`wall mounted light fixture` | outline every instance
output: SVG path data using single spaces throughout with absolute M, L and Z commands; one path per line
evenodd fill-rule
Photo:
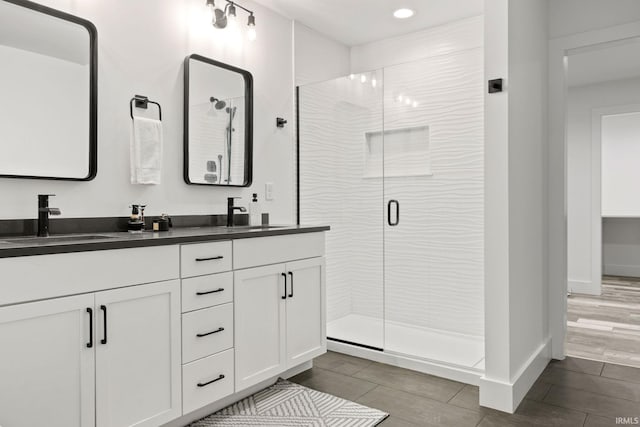
M 214 27 L 222 30 L 237 19 L 237 8 L 239 8 L 247 13 L 248 13 L 247 26 L 247 36 L 250 41 L 254 41 L 256 38 L 255 19 L 254 12 L 231 0 L 217 0 L 225 2 L 223 8 L 216 7 L 215 0 L 206 0 L 206 5 L 209 9 L 211 14 L 211 22 Z

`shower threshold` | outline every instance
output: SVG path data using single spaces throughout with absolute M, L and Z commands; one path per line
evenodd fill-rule
M 385 353 L 405 356 L 416 359 L 422 359 L 480 372 L 484 370 L 484 340 L 480 337 L 470 336 L 462 334 L 434 329 L 422 328 L 397 322 L 388 322 L 384 325 L 382 319 L 354 314 L 350 314 L 327 324 L 327 336 L 334 342 L 377 350 L 384 349 Z

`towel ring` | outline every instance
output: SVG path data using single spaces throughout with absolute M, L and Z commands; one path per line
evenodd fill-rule
M 156 102 L 149 100 L 148 97 L 140 95 L 135 95 L 130 101 L 130 114 L 132 121 L 134 117 L 133 114 L 133 107 L 144 109 L 147 109 L 149 103 L 154 104 L 158 107 L 159 120 L 162 121 L 162 113 L 160 104 Z

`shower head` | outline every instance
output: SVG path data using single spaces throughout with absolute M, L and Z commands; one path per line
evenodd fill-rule
M 215 108 L 215 109 L 220 110 L 226 107 L 226 102 L 222 100 L 220 100 L 214 97 L 210 97 L 210 101 Z

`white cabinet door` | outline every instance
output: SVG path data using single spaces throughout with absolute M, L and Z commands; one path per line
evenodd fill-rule
M 286 319 L 287 369 L 296 366 L 326 352 L 325 290 L 325 280 L 324 275 L 325 263 L 324 258 L 312 258 L 286 264 L 288 287 L 286 305 Z
M 91 341 L 90 318 L 94 303 L 94 294 L 89 294 L 0 308 L 0 425 L 8 427 L 30 427 L 37 426 L 60 427 L 94 427 L 94 347 L 88 347 Z
M 180 284 L 178 280 L 174 280 L 96 293 L 96 418 L 98 427 L 157 426 L 181 416 L 180 299 Z
M 234 272 L 235 311 L 234 315 L 235 339 L 235 346 L 236 392 L 281 373 L 286 368 L 285 317 L 285 285 L 284 278 L 285 264 L 277 264 L 268 266 L 242 270 Z

